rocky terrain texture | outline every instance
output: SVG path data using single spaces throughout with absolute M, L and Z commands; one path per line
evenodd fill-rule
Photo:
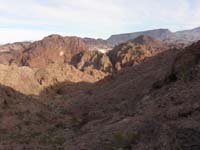
M 49 36 L 40 41 L 38 41 L 32 44 L 24 53 L 23 59 L 22 60 L 22 64 L 25 65 L 32 67 L 36 67 L 39 68 L 47 66 L 48 64 L 57 63 L 61 63 L 68 62 L 71 60 L 72 56 L 82 51 L 88 50 L 86 45 L 82 40 L 81 38 L 73 37 L 64 37 L 57 35 L 52 35 L 50 36 Z
M 59 63 L 61 64 L 70 62 L 72 57 L 77 54 L 83 51 L 101 51 L 105 53 L 107 51 L 112 49 L 112 45 L 107 42 L 107 41 L 99 39 L 83 38 L 75 37 L 71 37 L 67 36 L 65 37 L 58 35 L 51 35 L 47 37 L 46 37 L 42 40 L 31 43 L 27 42 L 8 44 L 0 46 L 0 64 L 5 64 L 7 65 L 16 64 L 19 66 L 28 66 L 34 68 L 42 68 L 54 63 Z
M 120 150 L 196 150 L 200 149 L 200 103 L 199 98 L 200 88 L 200 41 L 182 49 L 164 50 L 143 60 L 137 65 L 125 68 L 118 72 L 111 75 L 100 81 L 93 83 L 95 80 L 89 75 L 82 79 L 85 74 L 74 67 L 70 66 L 59 68 L 60 64 L 54 67 L 47 68 L 40 70 L 31 69 L 24 72 L 35 72 L 34 77 L 39 85 L 46 85 L 52 83 L 41 91 L 39 95 L 22 94 L 13 89 L 18 87 L 0 86 L 0 149 L 5 150 L 22 150 L 26 149 L 37 150 Z M 70 79 L 75 79 L 70 81 L 62 78 L 70 72 Z M 148 39 L 149 44 L 152 46 L 150 41 L 156 42 L 144 36 L 138 39 Z M 6 73 L 7 67 L 1 65 L 2 69 Z M 25 80 L 27 76 L 23 73 L 24 78 L 18 81 Z M 151 48 L 149 53 L 153 52 L 155 48 Z M 24 67 L 19 69 L 22 70 L 27 69 Z M 57 77 L 53 73 L 58 72 Z M 136 43 L 142 41 L 137 39 Z M 62 75 L 63 70 L 65 72 L 63 77 Z M 68 70 L 75 70 L 73 72 Z
M 52 64 L 58 64 L 63 65 L 68 63 L 74 66 L 79 70 L 87 74 L 92 76 L 96 79 L 101 79 L 112 73 L 115 69 L 118 71 L 125 67 L 135 65 L 140 63 L 146 58 L 154 55 L 158 53 L 167 49 L 162 42 L 148 36 L 140 36 L 135 39 L 122 44 L 109 51 L 105 53 L 95 50 L 88 49 L 88 43 L 80 38 L 74 37 L 64 37 L 57 35 L 52 35 L 47 37 L 40 41 L 34 42 L 30 44 L 29 48 L 22 51 L 17 51 L 0 52 L 0 63 L 5 65 L 9 65 L 26 66 L 31 68 L 35 68 L 42 69 Z M 102 42 L 101 39 L 98 43 L 98 40 L 87 39 L 91 46 L 98 45 L 99 47 Z
M 145 59 L 168 49 L 168 46 L 167 46 L 163 43 L 151 37 L 142 35 L 133 40 L 123 43 L 117 46 L 112 50 L 108 52 L 108 56 L 109 56 L 115 70 L 119 71 L 122 68 L 129 66 L 133 66 L 139 64 L 145 60 Z
M 146 59 L 156 54 L 166 50 L 167 48 L 159 41 L 147 36 L 141 36 L 126 43 L 124 43 L 116 47 L 110 52 L 105 54 L 98 51 L 83 51 L 71 57 L 70 65 L 64 62 L 61 62 L 63 57 L 59 55 L 60 59 L 59 62 L 50 63 L 46 63 L 47 59 L 47 55 L 52 57 L 52 53 L 48 53 L 47 48 L 44 54 L 48 54 L 46 55 L 41 54 L 41 56 L 38 54 L 35 61 L 35 57 L 31 57 L 34 61 L 35 65 L 31 64 L 23 66 L 20 66 L 20 62 L 14 62 L 13 58 L 11 57 L 10 63 L 6 65 L 0 65 L 1 72 L 0 75 L 0 84 L 11 87 L 20 92 L 26 94 L 38 95 L 41 91 L 50 86 L 56 85 L 56 84 L 67 81 L 72 82 L 87 82 L 92 83 L 113 74 L 115 71 L 119 71 L 123 68 L 137 65 L 141 63 Z M 42 47 L 46 44 L 48 47 L 55 42 L 54 40 L 58 41 L 62 39 L 62 37 L 53 35 L 55 36 L 48 37 L 38 43 L 45 43 Z M 16 60 L 18 60 L 17 58 L 24 59 L 24 55 L 23 55 L 17 51 L 12 51 L 12 54 L 16 56 Z M 62 46 L 61 49 L 57 49 L 55 45 L 51 50 L 55 49 L 54 52 L 62 51 Z M 8 58 L 2 55 L 2 61 Z M 40 48 L 36 48 L 35 51 L 39 50 L 43 51 Z M 31 55 L 33 53 L 29 51 L 25 51 L 24 53 L 30 52 Z M 37 46 L 41 44 L 35 43 L 33 44 Z M 56 43 L 59 45 L 59 42 Z M 16 66 L 18 65 L 21 67 Z M 50 41 L 53 40 L 53 42 Z
M 0 45 L 0 52 L 4 52 L 15 51 L 22 51 L 26 49 L 30 46 L 31 42 L 15 42 L 17 43 L 12 43 L 11 45 L 11 43 L 3 45 Z
M 28 66 L 32 68 L 43 68 L 51 64 L 58 63 L 56 64 L 70 63 L 72 58 L 76 55 L 84 51 L 99 51 L 105 54 L 112 50 L 116 46 L 123 43 L 132 41 L 139 36 L 149 36 L 158 40 L 159 40 L 169 47 L 174 48 L 180 49 L 189 45 L 193 42 L 200 40 L 200 28 L 195 28 L 195 29 L 176 32 L 172 32 L 167 29 L 163 29 L 151 30 L 142 32 L 138 32 L 126 34 L 116 35 L 111 36 L 108 40 L 96 39 L 88 38 L 72 37 L 66 36 L 66 37 L 58 35 L 51 35 L 39 41 L 33 42 L 20 42 L 11 44 L 1 45 L 0 48 L 0 64 L 4 64 L 9 65 L 15 64 L 19 66 Z
M 0 65 L 0 84 L 3 85 L 8 86 L 24 94 L 29 95 L 39 95 L 41 91 L 42 91 L 46 88 L 66 81 L 75 83 L 78 82 L 87 82 L 92 83 L 96 81 L 97 81 L 97 76 L 95 79 L 95 76 L 91 76 L 78 70 L 73 66 L 65 64 L 62 65 L 58 64 L 52 64 L 45 68 L 36 69 L 32 69 L 29 67 L 18 67 L 15 65 L 10 66 L 4 65 Z
M 200 29 L 199 27 L 194 29 L 181 31 L 175 32 L 171 32 L 170 30 L 166 29 L 161 29 L 151 30 L 140 32 L 129 33 L 125 34 L 113 35 L 108 39 L 108 43 L 109 42 L 115 45 L 122 44 L 120 43 L 126 42 L 130 40 L 134 39 L 139 36 L 141 35 L 145 35 L 150 36 L 157 39 L 167 43 L 178 45 L 183 44 L 184 46 L 187 45 L 191 44 L 193 42 L 200 40 Z
M 75 55 L 72 59 L 71 64 L 75 66 L 80 70 L 82 71 L 86 71 L 89 70 L 94 69 L 107 73 L 111 73 L 112 71 L 112 64 L 108 55 L 102 53 L 98 51 L 85 51 Z
M 23 65 L 22 64 L 21 62 L 23 55 L 23 51 L 2 51 L 4 52 L 0 52 L 0 64 L 9 65 L 15 64 L 19 66 Z
M 23 51 L 24 51 L 29 48 L 29 47 L 31 44 L 31 42 L 16 42 L 16 43 L 1 45 L 0 48 L 0 64 L 12 65 L 11 64 L 21 65 L 22 55 L 23 57 Z

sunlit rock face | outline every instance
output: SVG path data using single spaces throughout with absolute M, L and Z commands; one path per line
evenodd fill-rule
M 144 36 L 142 35 L 133 40 L 123 43 L 117 46 L 112 50 L 108 52 L 108 56 L 109 56 L 114 68 L 118 71 L 125 67 L 138 65 L 139 64 L 145 60 L 146 58 L 151 57 L 161 52 L 166 50 L 168 47 L 166 46 L 161 42 L 149 36 Z
M 56 63 L 63 63 L 68 62 L 71 60 L 72 56 L 82 51 L 84 51 L 88 49 L 87 46 L 81 38 L 75 37 L 64 37 L 57 35 L 53 35 L 49 36 L 40 41 L 34 42 L 30 47 L 24 54 L 22 62 L 23 62 L 23 65 L 26 65 L 32 67 L 44 67 L 49 64 Z

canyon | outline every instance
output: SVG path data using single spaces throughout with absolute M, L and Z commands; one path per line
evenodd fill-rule
M 108 40 L 54 35 L 50 35 L 39 41 L 31 42 L 19 42 L 0 46 L 0 150 L 120 150 L 196 150 L 200 149 L 200 74 L 200 32 L 199 27 L 195 29 L 177 32 L 175 33 L 165 29 L 161 29 L 127 34 L 113 35 Z

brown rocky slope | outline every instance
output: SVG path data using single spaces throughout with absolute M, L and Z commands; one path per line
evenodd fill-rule
M 100 39 L 84 38 L 69 36 L 51 35 L 39 41 L 36 41 L 32 43 L 30 42 L 19 42 L 10 44 L 2 45 L 0 47 L 0 64 L 7 64 L 5 65 L 15 64 L 19 66 L 26 66 L 40 68 L 45 67 L 50 64 L 55 63 L 66 63 L 70 62 L 72 57 L 77 54 L 83 51 L 101 51 L 105 52 L 111 49 L 112 49 L 112 45 L 108 42 L 105 40 Z
M 112 61 L 111 63 L 109 56 L 108 58 L 107 54 L 104 54 L 98 51 L 85 51 L 76 55 L 72 58 L 71 63 L 73 65 L 78 69 L 82 71 L 95 76 L 95 73 L 99 73 L 101 79 L 101 74 L 104 76 L 109 75 L 113 70 Z
M 200 112 L 199 91 L 200 83 L 199 58 L 200 42 L 199 42 L 180 52 L 172 50 L 161 53 L 154 57 L 148 59 L 140 65 L 122 71 L 118 74 L 98 83 L 96 88 L 90 92 L 92 94 L 82 97 L 81 101 L 77 98 L 72 99 L 72 101 L 65 103 L 67 110 L 80 120 L 78 128 L 80 134 L 78 134 L 71 140 L 65 142 L 65 149 L 69 149 L 76 150 L 80 149 L 95 150 L 115 150 L 119 149 L 126 150 L 156 150 L 154 149 L 165 150 L 177 149 L 186 150 L 200 149 L 200 131 L 199 126 Z
M 4 65 L 0 65 L 0 71 L 1 69 L 0 76 L 0 84 L 11 87 L 12 88 L 18 91 L 27 95 L 38 95 L 41 91 L 50 86 L 63 82 L 75 82 L 73 83 L 82 82 L 87 82 L 92 83 L 98 80 L 94 77 L 96 76 L 91 76 L 78 70 L 73 66 L 65 64 L 59 65 L 61 64 L 53 64 L 51 65 L 50 65 L 45 68 L 36 69 L 32 69 L 28 67 L 19 67 L 15 65 L 10 66 Z
M 142 35 L 135 39 L 121 44 L 115 47 L 112 51 L 108 52 L 108 56 L 110 57 L 111 62 L 112 62 L 115 69 L 118 70 L 127 66 L 131 66 L 136 65 L 144 61 L 144 59 L 155 55 L 163 51 L 167 50 L 167 46 L 163 43 L 151 37 Z
M 126 68 L 118 73 L 111 76 L 95 84 L 82 82 L 74 84 L 62 83 L 50 88 L 50 91 L 46 90 L 39 96 L 34 98 L 20 94 L 6 87 L 0 87 L 1 108 L 0 141 L 0 149 L 6 149 L 10 150 L 15 149 L 44 149 L 53 150 L 57 149 L 76 150 L 157 150 L 155 149 L 164 150 L 196 150 L 200 149 L 200 104 L 199 99 L 200 79 L 199 58 L 200 41 L 183 50 L 179 51 L 171 50 L 163 52 L 145 60 L 141 64 L 131 67 Z M 51 90 L 57 90 L 53 94 Z
M 11 43 L 3 45 L 0 45 L 0 52 L 16 51 L 23 51 L 29 47 L 31 43 L 32 42 L 18 42 L 14 43 Z
M 64 37 L 57 35 L 53 35 L 49 36 L 40 41 L 38 41 L 32 44 L 24 53 L 23 59 L 22 61 L 22 65 L 26 65 L 31 67 L 35 67 L 39 68 L 47 66 L 48 64 L 57 63 L 61 63 L 68 62 L 70 61 L 72 56 L 82 51 L 87 50 L 87 46 L 86 45 L 81 38 L 73 37 Z

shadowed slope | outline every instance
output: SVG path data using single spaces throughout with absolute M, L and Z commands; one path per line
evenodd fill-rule
M 39 96 L 34 98 L 17 93 L 16 96 L 5 91 L 6 87 L 0 88 L 0 96 L 6 101 L 1 101 L 3 105 L 12 104 L 9 108 L 1 107 L 1 118 L 0 133 L 2 140 L 0 140 L 0 148 L 5 149 L 47 149 L 86 150 L 147 150 L 175 150 L 179 149 L 184 150 L 192 150 L 200 148 L 200 122 L 200 105 L 199 98 L 200 89 L 199 48 L 199 42 L 181 51 L 171 50 L 165 51 L 145 60 L 140 64 L 136 66 L 126 68 L 117 73 L 112 75 L 97 83 L 89 83 L 85 82 L 75 83 L 68 82 L 49 87 L 42 92 Z M 183 69 L 185 65 L 191 70 L 196 70 L 191 79 L 185 79 L 180 76 L 184 71 Z M 13 127 L 9 122 L 14 122 Z M 22 119 L 17 118 L 19 114 Z M 27 109 L 31 112 L 26 113 Z M 192 60 L 196 60 L 194 64 Z M 9 136 L 14 133 L 14 136 Z

